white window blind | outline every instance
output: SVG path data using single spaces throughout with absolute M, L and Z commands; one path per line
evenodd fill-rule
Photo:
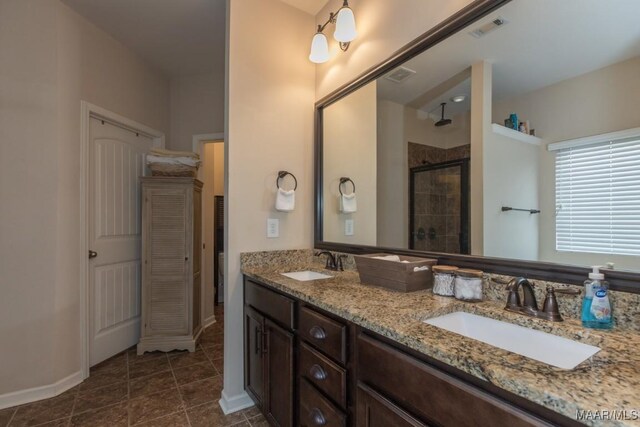
M 640 255 L 640 135 L 634 137 L 560 149 L 556 153 L 556 250 L 561 251 L 600 253 L 628 255 Z

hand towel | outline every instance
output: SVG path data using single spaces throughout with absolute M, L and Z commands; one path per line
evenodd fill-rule
M 357 204 L 355 192 L 350 194 L 342 194 L 340 197 L 340 211 L 343 213 L 353 213 L 357 211 Z
M 281 188 L 278 188 L 276 198 L 276 210 L 284 212 L 290 212 L 294 210 L 295 204 L 295 190 L 285 190 Z
M 146 154 L 146 160 L 147 164 L 156 163 L 172 164 L 177 165 L 184 165 L 192 167 L 198 167 L 201 161 L 191 157 L 169 157 L 159 156 L 151 154 Z
M 163 157 L 189 157 L 193 158 L 197 160 L 201 158 L 199 155 L 193 152 L 187 151 L 178 151 L 168 150 L 160 148 L 151 148 L 150 152 L 151 154 Z
M 388 255 L 384 256 L 376 256 L 371 258 L 377 259 L 389 261 L 400 262 L 400 257 L 396 255 Z

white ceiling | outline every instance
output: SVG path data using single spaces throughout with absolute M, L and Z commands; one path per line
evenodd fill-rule
M 314 16 L 327 4 L 329 0 L 281 0 L 281 1 L 297 8 Z
M 156 67 L 170 77 L 184 75 L 202 74 L 224 69 L 225 51 L 225 0 L 61 0 L 66 4 L 139 55 L 150 64 Z
M 486 17 L 402 65 L 417 71 L 415 75 L 399 85 L 382 78 L 378 80 L 378 97 L 403 104 L 407 104 L 464 70 L 474 63 L 483 59 L 493 63 L 493 98 L 499 100 L 518 95 L 640 55 L 640 26 L 637 21 L 640 14 L 640 0 L 514 0 Z M 508 23 L 478 40 L 468 33 L 499 16 L 505 18 Z M 448 102 L 449 93 L 445 93 L 423 107 L 425 111 L 441 102 Z

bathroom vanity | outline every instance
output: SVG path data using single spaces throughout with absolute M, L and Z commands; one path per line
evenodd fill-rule
M 274 426 L 420 426 L 433 425 L 456 426 L 508 425 L 512 426 L 575 425 L 590 424 L 589 420 L 576 421 L 579 411 L 640 407 L 640 398 L 634 391 L 640 390 L 639 358 L 632 350 L 640 344 L 640 337 L 635 333 L 607 333 L 585 330 L 572 320 L 556 323 L 526 317 L 505 311 L 503 303 L 493 301 L 471 304 L 433 295 L 430 290 L 402 293 L 360 284 L 356 271 L 329 272 L 313 261 L 306 264 L 282 263 L 244 264 L 245 326 L 245 376 L 246 390 Z M 424 323 L 428 319 L 457 311 L 462 311 L 521 325 L 600 347 L 601 351 L 571 370 L 557 368 Z M 281 273 L 304 269 L 314 270 L 333 277 L 300 282 Z

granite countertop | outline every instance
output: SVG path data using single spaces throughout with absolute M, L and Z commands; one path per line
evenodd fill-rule
M 590 411 L 595 416 L 602 414 L 595 411 L 626 411 L 627 419 L 616 420 L 588 419 L 580 422 L 595 426 L 640 426 L 640 334 L 634 331 L 600 331 L 583 328 L 579 322 L 570 319 L 558 324 L 505 311 L 503 303 L 492 301 L 477 303 L 466 303 L 450 298 L 433 295 L 430 290 L 402 293 L 376 287 L 361 285 L 357 271 L 329 272 L 334 278 L 304 282 L 287 278 L 279 273 L 305 269 L 327 273 L 321 264 L 311 262 L 302 254 L 286 263 L 243 262 L 243 273 L 278 290 L 325 310 L 492 384 L 573 419 L 579 411 Z M 572 370 L 563 370 L 424 323 L 424 319 L 450 313 L 455 311 L 465 311 L 548 332 L 600 347 L 601 351 Z

